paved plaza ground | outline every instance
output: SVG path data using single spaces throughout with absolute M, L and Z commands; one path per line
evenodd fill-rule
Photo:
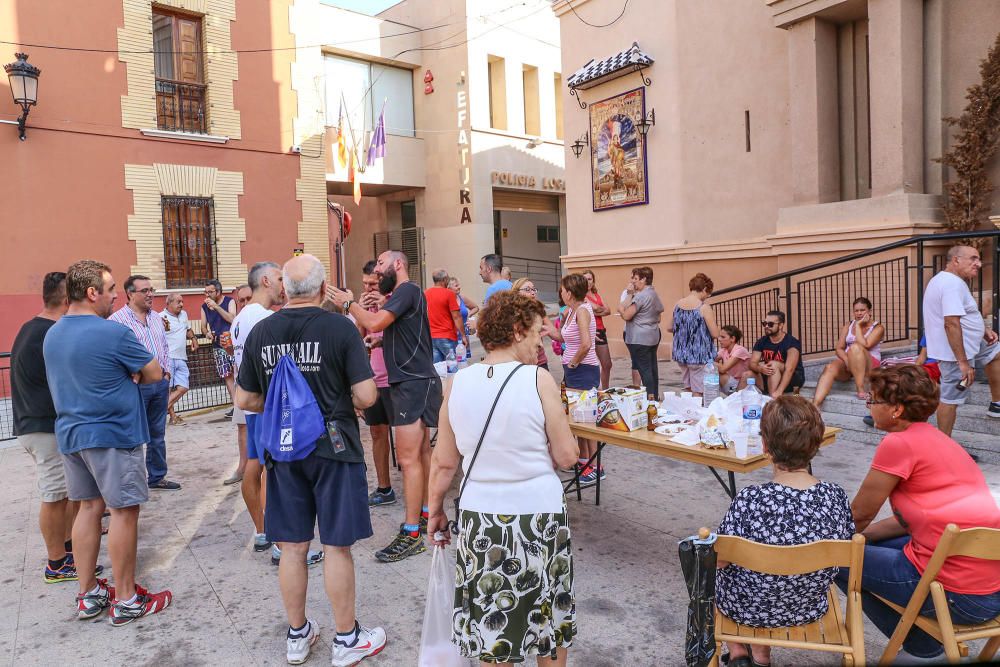
M 138 581 L 153 590 L 169 587 L 175 595 L 174 605 L 161 614 L 122 628 L 111 628 L 105 617 L 93 622 L 75 621 L 76 583 L 45 584 L 41 576 L 45 551 L 36 525 L 37 495 L 30 457 L 13 442 L 0 451 L 0 593 L 8 611 L 0 616 L 0 654 L 4 663 L 20 665 L 284 665 L 285 619 L 274 568 L 266 554 L 255 554 L 250 547 L 252 529 L 238 486 L 221 485 L 235 467 L 235 429 L 219 411 L 189 418 L 187 426 L 168 428 L 169 477 L 184 484 L 180 492 L 154 491 L 140 518 Z M 579 636 L 569 656 L 572 666 L 681 665 L 687 599 L 677 557 L 677 541 L 704 526 L 714 527 L 728 508 L 728 498 L 707 468 L 625 450 L 609 449 L 604 461 L 609 475 L 602 487 L 602 505 L 596 508 L 591 489 L 581 502 L 569 499 L 575 561 Z M 401 504 L 371 512 L 375 535 L 354 548 L 358 585 L 358 617 L 364 624 L 385 626 L 389 642 L 383 654 L 362 664 L 393 666 L 415 665 L 431 552 L 392 565 L 375 562 L 372 552 L 388 543 L 401 521 Z M 866 472 L 875 447 L 842 439 L 821 453 L 813 466 L 819 477 L 843 485 L 852 497 Z M 308 664 L 329 664 L 333 623 L 319 567 L 311 569 L 308 614 L 321 625 L 322 638 Z M 822 654 L 775 650 L 775 665 L 838 664 L 835 658 Z M 866 622 L 868 658 L 876 661 L 886 640 Z M 1000 466 L 982 465 L 994 494 L 1000 497 Z M 737 479 L 740 486 L 769 479 L 768 469 Z M 676 376 L 669 364 L 661 364 L 667 379 Z M 106 546 L 99 560 L 109 567 Z M 398 472 L 393 472 L 394 487 L 400 489 Z

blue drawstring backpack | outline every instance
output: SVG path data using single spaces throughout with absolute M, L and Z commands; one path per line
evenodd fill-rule
M 316 441 L 326 433 L 324 418 L 313 393 L 307 382 L 290 355 L 282 355 L 275 368 L 268 389 L 264 411 L 258 426 L 260 439 L 273 461 L 286 462 L 302 460 L 316 449 Z

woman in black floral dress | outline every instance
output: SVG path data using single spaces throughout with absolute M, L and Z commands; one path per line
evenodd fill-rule
M 771 545 L 797 545 L 822 540 L 849 540 L 855 531 L 848 495 L 839 485 L 818 480 L 809 471 L 809 463 L 818 451 L 824 434 L 824 425 L 818 410 L 806 399 L 793 395 L 784 395 L 768 403 L 763 412 L 761 424 L 762 441 L 772 458 L 774 474 L 771 482 L 744 488 L 736 495 L 717 532 Z M 782 576 L 759 573 L 726 563 L 719 563 L 715 602 L 722 613 L 741 624 L 756 627 L 779 627 L 809 624 L 821 618 L 828 610 L 827 592 L 838 570 L 832 568 L 802 575 Z M 748 655 L 747 645 L 730 645 L 730 667 L 745 667 L 770 664 L 770 646 L 754 645 Z

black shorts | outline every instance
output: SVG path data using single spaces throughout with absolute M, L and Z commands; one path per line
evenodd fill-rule
M 420 418 L 427 427 L 438 427 L 438 416 L 442 403 L 443 398 L 441 380 L 436 376 L 432 378 L 412 380 L 391 384 L 390 389 L 390 396 L 392 411 L 391 426 L 403 426 L 414 423 Z
M 606 329 L 596 329 L 595 344 L 598 346 L 607 346 L 608 344 L 607 332 Z
M 365 409 L 363 413 L 365 421 L 368 426 L 373 426 L 390 425 L 390 417 L 392 414 L 392 402 L 390 396 L 390 388 L 386 387 L 379 387 L 377 401 L 370 407 Z
M 801 367 L 797 367 L 791 378 L 789 383 L 783 393 L 793 393 L 795 389 L 799 389 L 805 385 L 805 378 L 804 371 Z
M 302 543 L 314 539 L 314 524 L 318 523 L 321 544 L 332 546 L 348 546 L 373 535 L 368 506 L 368 489 L 365 464 L 343 462 L 321 457 L 314 452 L 302 460 L 290 462 L 276 462 L 268 469 L 265 523 L 268 539 L 275 542 Z

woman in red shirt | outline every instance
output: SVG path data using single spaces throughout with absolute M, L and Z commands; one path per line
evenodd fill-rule
M 588 291 L 586 300 L 592 304 L 597 328 L 595 340 L 595 351 L 600 364 L 600 387 L 605 388 L 609 387 L 612 365 L 612 360 L 608 344 L 607 332 L 603 320 L 603 316 L 609 316 L 612 312 L 605 305 L 602 298 L 597 291 L 594 273 L 589 269 L 582 272 L 588 283 Z
M 961 529 L 976 527 L 1000 528 L 1000 511 L 978 466 L 958 443 L 926 422 L 939 403 L 939 388 L 922 367 L 915 365 L 903 365 L 871 371 L 871 393 L 867 402 L 876 427 L 888 433 L 877 448 L 870 470 L 851 506 L 857 529 L 867 538 L 861 582 L 863 611 L 888 638 L 894 630 L 901 616 L 873 596 L 876 595 L 902 606 L 907 605 L 946 525 L 953 522 Z M 966 557 L 952 557 L 946 561 L 936 579 L 945 587 L 953 622 L 961 624 L 977 624 L 1000 615 L 1000 562 Z M 904 641 L 902 652 L 918 658 L 934 658 L 944 653 L 941 645 L 925 632 L 913 626 Z M 871 523 L 888 498 L 893 516 Z M 933 604 L 929 596 L 920 613 L 933 617 Z M 846 587 L 847 571 L 842 569 L 837 581 Z

